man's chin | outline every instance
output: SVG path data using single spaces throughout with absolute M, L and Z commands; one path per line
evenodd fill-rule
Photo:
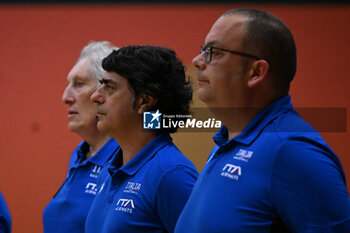
M 68 125 L 68 128 L 71 132 L 78 133 L 79 128 L 78 125 L 72 122 L 71 121 Z
M 102 119 L 99 119 L 97 123 L 97 127 L 100 132 L 107 132 L 108 131 L 108 127 L 106 127 L 105 121 L 104 123 Z
M 210 101 L 210 97 L 209 97 L 207 92 L 205 92 L 207 91 L 201 88 L 199 88 L 199 90 L 197 92 L 197 98 L 201 101 L 205 103 L 210 102 L 209 99 Z

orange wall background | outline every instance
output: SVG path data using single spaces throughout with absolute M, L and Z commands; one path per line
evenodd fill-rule
M 7 201 L 12 215 L 14 233 L 42 232 L 41 218 L 43 209 L 61 184 L 65 176 L 70 154 L 80 140 L 78 136 L 67 130 L 66 108 L 61 101 L 61 95 L 66 84 L 66 76 L 76 60 L 82 47 L 92 40 L 108 40 L 119 46 L 134 44 L 145 44 L 160 45 L 173 48 L 186 64 L 195 81 L 195 73 L 191 63 L 192 58 L 197 55 L 207 33 L 216 18 L 229 9 L 239 7 L 252 7 L 270 11 L 280 17 L 288 24 L 295 36 L 298 50 L 298 70 L 291 91 L 293 104 L 297 107 L 341 107 L 350 109 L 350 93 L 347 89 L 350 85 L 348 70 L 350 66 L 350 30 L 349 26 L 350 6 L 302 5 L 171 5 L 33 5 L 1 5 L 0 10 L 0 92 L 1 96 L 0 133 L 0 189 Z M 211 139 L 212 133 L 182 133 L 175 136 L 175 140 L 180 148 L 196 165 L 200 171 L 212 145 Z M 344 132 L 321 133 L 339 156 L 347 176 L 348 188 L 350 177 L 350 161 L 348 149 L 350 134 L 348 130 Z M 193 106 L 205 106 L 196 99 Z M 328 174 L 320 173 L 320 179 Z M 346 122 L 349 126 L 349 116 Z

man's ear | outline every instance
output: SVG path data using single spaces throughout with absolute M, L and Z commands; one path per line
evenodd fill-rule
M 250 69 L 248 84 L 249 89 L 250 88 L 253 88 L 260 84 L 266 77 L 269 71 L 269 65 L 267 61 L 263 60 L 256 60 L 252 65 Z
M 158 99 L 152 96 L 146 94 L 142 94 L 138 96 L 136 102 L 136 106 L 138 114 L 143 114 L 144 111 L 149 111 L 158 101 Z

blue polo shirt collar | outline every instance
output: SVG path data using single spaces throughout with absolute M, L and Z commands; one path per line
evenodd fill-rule
M 110 170 L 109 168 L 110 173 L 114 174 L 119 170 L 120 170 L 130 176 L 134 175 L 135 174 L 150 160 L 151 160 L 160 149 L 172 142 L 172 139 L 168 133 L 161 133 L 146 146 L 133 158 L 125 165 L 122 167 L 118 169 L 116 165 L 116 164 L 120 163 L 122 154 L 122 150 L 119 150 L 118 154 L 116 156 L 111 163 L 111 165 Z
M 292 110 L 294 105 L 290 102 L 291 98 L 289 94 L 275 101 L 266 107 L 256 115 L 253 119 L 246 127 L 241 134 L 232 139 L 228 141 L 228 129 L 223 125 L 221 128 L 213 138 L 215 142 L 218 146 L 222 146 L 225 144 L 231 144 L 237 142 L 245 145 L 249 145 L 261 132 L 267 125 L 281 114 Z
M 80 143 L 76 152 L 76 158 L 72 164 L 72 168 L 74 168 L 85 165 L 88 163 L 91 163 L 99 166 L 103 166 L 110 158 L 111 157 L 105 156 L 107 154 L 111 154 L 111 151 L 119 145 L 117 143 L 112 137 L 95 155 L 85 160 L 84 159 L 85 156 L 89 149 L 89 145 L 88 143 L 84 141 Z M 112 155 L 114 154 L 113 152 Z

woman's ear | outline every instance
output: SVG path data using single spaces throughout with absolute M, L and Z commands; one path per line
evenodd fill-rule
M 146 94 L 142 94 L 138 96 L 136 100 L 136 107 L 138 114 L 143 114 L 144 111 L 149 111 L 158 101 L 158 99 L 152 96 Z
M 267 75 L 269 71 L 269 65 L 267 61 L 263 60 L 257 60 L 259 61 L 255 61 L 252 66 L 250 72 L 250 76 L 248 82 L 248 86 L 249 88 L 253 88 L 260 84 L 264 79 Z

